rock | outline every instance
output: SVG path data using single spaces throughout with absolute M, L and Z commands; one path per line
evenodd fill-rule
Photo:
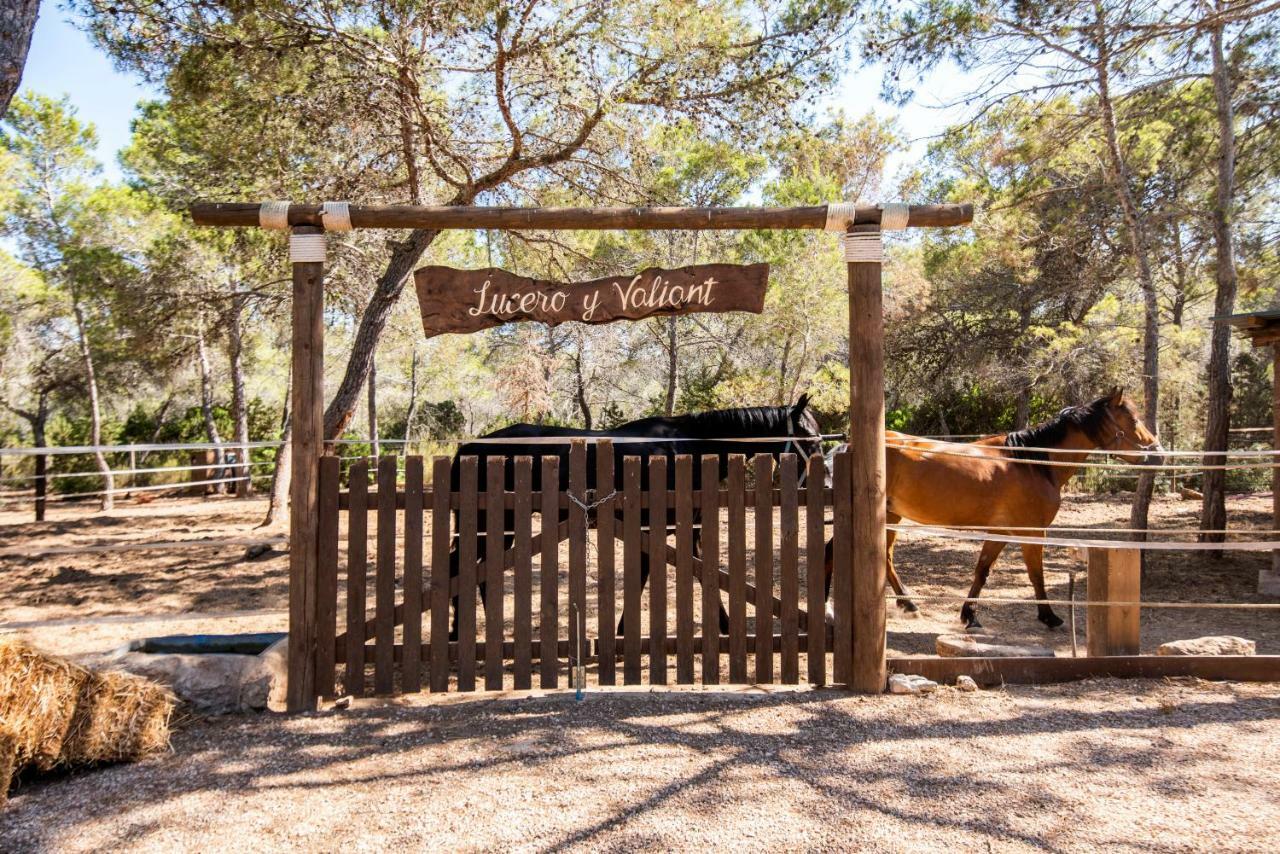
M 1173 641 L 1161 644 L 1157 650 L 1157 655 L 1166 656 L 1195 656 L 1236 655 L 1251 656 L 1256 654 L 1256 642 L 1233 636 L 1207 636 L 1198 638 Z
M 977 691 L 979 686 L 974 679 L 967 675 L 962 675 L 957 676 L 956 685 L 956 689 L 962 692 L 972 692 Z
M 989 635 L 976 634 L 972 635 L 939 635 L 935 642 L 937 654 L 944 657 L 1055 657 L 1054 651 L 1048 647 L 1010 645 L 998 643 L 996 637 Z
M 889 677 L 889 692 L 895 694 L 922 694 L 935 692 L 938 687 L 937 683 L 922 676 L 896 673 Z
M 284 712 L 287 708 L 288 647 L 288 636 L 273 644 L 257 656 L 270 673 L 271 681 L 267 707 L 270 711 Z
M 226 654 L 148 654 L 129 652 L 115 657 L 111 663 L 114 668 L 137 674 L 169 686 L 181 701 L 198 713 L 211 715 L 261 710 L 266 708 L 272 685 L 272 670 L 257 656 Z

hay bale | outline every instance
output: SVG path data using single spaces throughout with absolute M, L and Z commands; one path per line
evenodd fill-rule
M 18 638 L 11 636 L 0 638 L 0 717 L 13 734 L 15 742 L 15 768 L 32 765 L 41 770 L 49 770 L 57 766 L 65 738 L 70 730 L 81 688 L 91 671 L 60 658 L 45 655 Z
M 13 735 L 12 772 L 31 766 L 44 772 L 57 767 L 71 767 L 137 759 L 167 747 L 169 719 L 175 702 L 166 689 L 139 677 L 117 672 L 96 672 L 43 652 L 14 637 L 0 638 L 0 717 Z
M 61 760 L 66 765 L 82 765 L 135 760 L 167 748 L 169 742 L 168 725 L 174 702 L 170 693 L 163 687 L 137 676 L 121 672 L 108 671 L 100 673 L 92 672 L 82 684 L 75 714 L 63 745 Z
M 0 723 L 0 809 L 5 805 L 15 770 L 16 748 L 16 738 L 13 732 L 4 725 Z

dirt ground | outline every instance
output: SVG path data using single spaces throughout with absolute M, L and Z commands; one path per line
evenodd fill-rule
M 412 850 L 742 850 L 1257 851 L 1274 849 L 1280 837 L 1280 767 L 1277 756 L 1280 686 L 1101 680 L 1066 685 L 959 693 L 947 687 L 932 696 L 862 698 L 831 692 L 592 692 L 579 704 L 568 693 L 377 704 L 361 700 L 353 710 L 294 717 L 233 717 L 193 724 L 175 734 L 172 754 L 137 764 L 22 785 L 0 817 L 0 848 L 6 851 L 379 850 L 393 844 Z
M 137 765 L 21 782 L 0 818 L 0 851 L 366 849 L 392 844 L 465 850 L 674 849 L 701 847 L 909 850 L 949 848 L 1028 849 L 1261 850 L 1280 841 L 1279 685 L 1099 680 L 1068 685 L 866 698 L 827 691 L 768 689 L 596 690 L 577 703 L 569 692 L 417 696 L 393 702 L 357 700 L 352 709 L 292 717 L 268 715 L 179 721 L 171 753 Z M 108 517 L 61 503 L 37 526 L 25 508 L 0 511 L 0 631 L 17 631 L 49 649 L 70 654 L 107 649 L 129 639 L 161 634 L 285 629 L 287 558 L 279 553 L 244 561 L 241 546 L 38 557 L 35 547 L 135 540 L 261 538 L 262 501 L 182 499 L 123 506 Z M 1268 553 L 1231 553 L 1220 562 L 1193 552 L 1153 552 L 1143 579 L 1146 600 L 1256 602 L 1256 575 Z M 1144 649 L 1170 638 L 1232 632 L 1258 641 L 1259 652 L 1280 653 L 1280 615 L 1270 612 L 1143 611 Z M 977 544 L 913 535 L 899 540 L 898 564 L 905 581 L 920 594 L 961 595 L 967 589 Z M 930 654 L 937 632 L 958 630 L 954 604 L 924 603 L 916 619 L 891 610 L 888 645 L 894 654 Z M 980 613 L 989 631 L 1011 641 L 1046 643 L 1069 655 L 1070 634 L 1043 630 L 1031 605 L 985 606 Z M 1126 501 L 1072 497 L 1058 523 L 1096 527 L 1126 525 Z M 987 595 L 1028 597 L 1031 591 L 1015 550 L 997 564 Z M 1270 529 L 1270 496 L 1232 498 L 1232 527 Z M 1161 498 L 1152 510 L 1154 527 L 1195 527 L 1198 504 Z M 1072 553 L 1056 548 L 1047 554 L 1051 597 L 1065 598 Z

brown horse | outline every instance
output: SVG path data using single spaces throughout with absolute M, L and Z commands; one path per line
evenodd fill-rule
M 1118 455 L 1127 462 L 1156 465 L 1162 447 L 1119 388 L 1091 403 L 1062 410 L 1056 418 L 1035 427 L 964 444 L 936 441 L 891 431 L 886 433 L 886 473 L 887 521 L 891 526 L 905 518 L 921 524 L 976 528 L 991 533 L 1042 536 L 1060 508 L 1062 489 L 1092 450 L 1133 451 Z M 977 599 L 1005 542 L 985 541 L 981 548 L 968 598 Z M 1046 599 L 1043 571 L 1043 545 L 1023 544 L 1022 555 L 1037 599 Z M 887 531 L 887 579 L 899 597 L 898 604 L 910 613 L 918 610 L 894 569 L 892 555 L 897 532 Z M 1064 623 L 1047 604 L 1039 604 L 1038 620 L 1053 629 Z M 972 601 L 963 604 L 960 616 L 970 630 L 980 628 Z M 828 547 L 828 586 L 832 564 L 830 543 Z M 1060 465 L 1041 465 L 1046 460 Z

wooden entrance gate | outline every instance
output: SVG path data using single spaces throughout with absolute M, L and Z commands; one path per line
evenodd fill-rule
M 378 459 L 372 492 L 367 461 L 351 464 L 343 490 L 340 459 L 325 455 L 320 464 L 318 579 L 317 687 L 323 695 L 529 689 L 574 686 L 578 664 L 589 685 L 783 682 L 848 683 L 852 664 L 850 455 L 836 455 L 833 488 L 824 488 L 824 461 L 819 457 L 729 455 L 724 481 L 719 456 L 624 457 L 620 473 L 608 442 L 597 451 L 595 478 L 588 478 L 586 444 L 574 442 L 569 455 L 569 489 L 559 488 L 559 458 L 540 459 L 542 490 L 533 490 L 533 459 L 490 457 L 483 472 L 474 456 L 459 459 L 458 489 L 450 489 L 450 458 L 407 457 L 400 485 L 395 456 Z M 826 543 L 834 546 L 834 622 L 824 620 Z M 450 640 L 451 598 L 459 596 L 456 639 Z M 720 604 L 728 611 L 728 632 L 720 632 Z M 701 488 L 695 489 L 694 466 L 701 466 Z M 668 465 L 674 465 L 674 489 L 668 489 Z M 651 573 L 642 590 L 644 563 Z

